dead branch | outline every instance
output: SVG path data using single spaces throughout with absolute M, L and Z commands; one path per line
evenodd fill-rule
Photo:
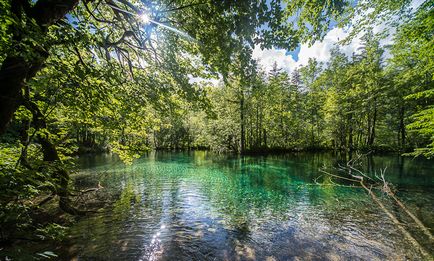
M 382 210 L 393 222 L 399 229 L 401 232 L 419 251 L 421 253 L 426 257 L 430 257 L 429 253 L 425 250 L 411 234 L 404 228 L 396 217 L 389 211 L 387 209 L 383 204 L 372 191 L 372 189 L 368 188 L 364 183 L 362 179 L 360 182 L 361 186 L 365 189 L 374 201 Z
M 338 165 L 338 170 L 346 172 L 351 178 L 333 174 L 321 168 L 319 171 L 331 177 L 349 181 L 359 183 L 361 187 L 370 195 L 373 200 L 380 208 L 392 221 L 412 245 L 416 247 L 420 253 L 426 257 L 430 257 L 429 253 L 425 250 L 413 236 L 405 229 L 404 224 L 401 224 L 397 218 L 391 213 L 377 197 L 372 190 L 374 188 L 378 188 L 387 195 L 391 197 L 406 214 L 412 218 L 420 230 L 421 230 L 425 233 L 432 242 L 433 237 L 429 229 L 412 213 L 408 209 L 395 195 L 385 178 L 385 174 L 386 168 L 380 170 L 380 176 L 375 175 L 378 180 L 376 184 L 374 183 L 369 187 L 365 184 L 365 180 L 369 180 L 370 182 L 376 182 L 362 171 L 354 167 L 355 160 L 360 159 L 360 155 L 357 159 L 352 159 L 348 162 L 346 167 Z M 354 171 L 361 175 L 352 175 L 353 170 Z M 378 181 L 383 185 L 379 186 Z
M 325 171 L 324 170 L 320 170 L 320 172 L 322 172 L 330 176 L 341 179 L 350 181 L 355 182 L 359 182 L 359 180 L 352 179 L 336 175 L 333 174 Z
M 381 179 L 383 183 L 383 191 L 395 201 L 404 211 L 407 215 L 411 217 L 418 226 L 428 237 L 431 241 L 433 240 L 433 236 L 427 227 L 421 222 L 419 218 L 417 218 L 414 214 L 410 212 L 406 206 L 399 200 L 390 188 L 384 177 L 385 171 L 386 170 L 382 171 L 381 172 Z

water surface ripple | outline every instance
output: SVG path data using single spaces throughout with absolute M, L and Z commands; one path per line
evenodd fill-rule
M 130 166 L 126 166 L 110 155 L 89 157 L 80 159 L 81 170 L 75 176 L 75 186 L 84 187 L 100 182 L 105 190 L 115 195 L 115 202 L 95 216 L 83 219 L 71 228 L 69 237 L 61 245 L 61 258 L 80 260 L 315 260 L 415 260 L 422 259 L 417 251 L 406 240 L 363 190 L 355 188 L 316 185 L 313 180 L 321 174 L 317 171 L 321 166 L 337 164 L 334 156 L 326 154 L 305 154 L 259 157 L 240 157 L 220 156 L 207 152 L 174 153 L 162 152 L 147 155 Z M 433 181 L 433 162 L 406 159 L 396 156 L 383 156 L 367 160 L 366 172 L 388 166 L 387 176 L 397 187 L 401 198 L 416 215 L 432 229 L 434 224 L 432 208 L 434 202 Z M 425 237 L 411 223 L 407 228 L 432 254 L 434 250 Z M 403 222 L 409 221 L 394 203 L 384 197 L 380 197 L 391 211 Z

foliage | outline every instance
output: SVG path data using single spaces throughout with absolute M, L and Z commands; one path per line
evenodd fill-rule
M 331 148 L 339 150 L 398 150 L 404 152 L 419 146 L 412 155 L 432 156 L 433 118 L 432 65 L 432 11 L 426 3 L 415 14 L 414 22 L 401 25 L 396 36 L 395 44 L 388 47 L 393 55 L 388 61 L 384 59 L 385 47 L 379 45 L 383 35 L 375 35 L 370 29 L 361 37 L 362 47 L 349 58 L 336 47 L 332 52 L 332 59 L 326 64 L 320 64 L 312 58 L 306 66 L 295 69 L 291 77 L 276 66 L 269 72 L 263 72 L 253 64 L 251 74 L 245 78 L 248 65 L 234 64 L 233 74 L 218 86 L 208 92 L 216 118 L 196 117 L 195 126 L 196 133 L 190 129 L 180 130 L 177 124 L 171 125 L 175 132 L 184 136 L 175 138 L 190 137 L 190 143 L 200 147 L 209 147 L 218 151 L 256 151 L 314 149 Z M 191 116 L 182 117 L 184 122 L 190 122 Z M 178 116 L 174 120 L 179 122 Z
M 0 78 L 2 82 L 0 89 L 0 191 L 0 223 L 9 230 L 1 233 L 6 237 L 33 227 L 42 238 L 61 239 L 65 229 L 56 223 L 44 227 L 34 223 L 31 215 L 40 207 L 36 200 L 46 196 L 56 197 L 64 211 L 75 212 L 74 208 L 68 206 L 70 194 L 69 171 L 73 169 L 71 161 L 75 155 L 90 152 L 112 151 L 128 164 L 150 149 L 207 148 L 222 152 L 232 151 L 237 153 L 312 149 L 360 150 L 390 149 L 404 152 L 415 149 L 412 155 L 434 156 L 433 23 L 432 1 L 425 1 L 418 10 L 408 11 L 409 1 L 287 1 L 123 1 L 64 1 L 60 5 L 57 0 L 19 1 L 0 1 Z M 361 49 L 349 58 L 336 46 L 329 62 L 323 64 L 311 58 L 306 66 L 293 69 L 291 75 L 276 66 L 268 72 L 262 70 L 252 58 L 253 47 L 294 49 L 302 42 L 312 43 L 322 38 L 334 24 L 347 25 L 365 11 L 369 13 L 353 26 L 350 38 L 363 34 Z M 402 22 L 392 25 L 398 30 L 390 48 L 379 45 L 384 34 L 374 35 L 370 22 L 381 22 L 395 16 L 402 18 Z M 138 19 L 142 13 L 149 15 L 150 22 Z M 391 58 L 385 59 L 385 48 L 389 48 Z M 209 79 L 219 79 L 219 85 L 210 84 Z M 41 255 L 50 256 L 50 251 Z
M 396 36 L 396 42 L 392 49 L 393 56 L 391 66 L 397 71 L 393 78 L 396 84 L 406 89 L 404 99 L 408 103 L 412 103 L 417 108 L 413 112 L 410 118 L 411 122 L 408 126 L 409 130 L 414 132 L 429 140 L 423 143 L 424 145 L 419 144 L 413 155 L 424 155 L 431 158 L 434 154 L 434 110 L 433 106 L 434 96 L 434 64 L 433 60 L 434 56 L 434 42 L 433 38 L 434 32 L 434 13 L 432 7 L 432 1 L 427 1 L 417 12 L 414 19 L 401 27 Z
M 37 236 L 43 240 L 48 237 L 49 238 L 52 240 L 62 240 L 65 236 L 65 234 L 67 227 L 54 223 L 50 223 L 44 227 L 36 229 Z

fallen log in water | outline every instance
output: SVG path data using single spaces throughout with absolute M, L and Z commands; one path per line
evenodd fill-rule
M 389 211 L 371 189 L 378 187 L 378 184 L 369 187 L 365 184 L 365 180 L 366 174 L 357 169 L 350 165 L 347 169 L 349 177 L 347 177 L 331 173 L 322 169 L 319 171 L 332 178 L 336 178 L 357 183 L 369 194 L 372 199 L 380 208 L 392 221 L 400 231 L 413 246 L 428 260 L 433 260 L 432 256 L 427 252 L 424 248 L 407 230 L 394 214 Z M 431 233 L 427 227 L 400 201 L 392 191 L 389 186 L 384 177 L 384 169 L 381 172 L 381 178 L 378 179 L 382 182 L 381 190 L 391 197 L 404 212 L 414 220 L 418 228 L 424 232 L 428 237 L 430 241 L 433 241 L 433 237 Z M 351 175 L 352 171 L 355 171 L 362 175 Z M 341 165 L 339 170 L 346 170 Z M 368 179 L 372 180 L 371 178 Z

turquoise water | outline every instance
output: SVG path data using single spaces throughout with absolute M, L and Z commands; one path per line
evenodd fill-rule
M 363 189 L 330 185 L 318 170 L 324 166 L 338 166 L 337 157 L 330 154 L 293 154 L 289 155 L 246 157 L 217 155 L 209 152 L 198 151 L 194 152 L 166 152 L 150 153 L 130 166 L 125 166 L 114 155 L 105 155 L 84 157 L 79 160 L 80 170 L 74 175 L 75 185 L 80 188 L 103 186 L 101 200 L 106 201 L 106 205 L 99 214 L 83 218 L 70 229 L 68 238 L 56 250 L 62 259 L 87 260 L 386 260 L 423 259 L 420 255 L 372 200 Z M 398 197 L 430 228 L 434 228 L 433 208 L 434 204 L 434 161 L 412 159 L 395 156 L 363 157 L 365 171 L 372 173 L 387 166 L 386 178 L 396 185 Z M 428 252 L 433 253 L 432 243 L 390 199 L 380 193 L 379 197 L 386 206 L 406 227 Z

